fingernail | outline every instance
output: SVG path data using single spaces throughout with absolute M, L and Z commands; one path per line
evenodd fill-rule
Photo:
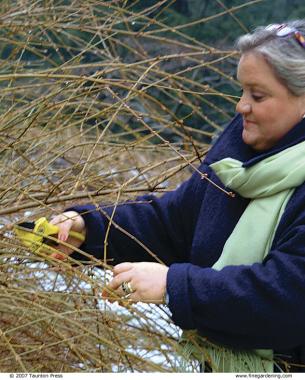
M 59 240 L 63 241 L 64 243 L 67 239 L 67 235 L 63 233 L 60 233 L 58 236 Z
M 54 254 L 54 257 L 55 259 L 63 261 L 65 258 L 65 256 L 60 254 Z

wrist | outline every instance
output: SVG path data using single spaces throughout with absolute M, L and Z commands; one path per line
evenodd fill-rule
M 169 295 L 167 291 L 165 289 L 164 295 L 163 293 L 162 304 L 168 305 L 169 303 Z

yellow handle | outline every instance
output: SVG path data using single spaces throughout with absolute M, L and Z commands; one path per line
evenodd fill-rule
M 83 234 L 79 232 L 71 230 L 70 229 L 69 236 L 70 236 L 75 238 L 83 242 L 84 242 L 85 238 Z
M 57 235 L 59 231 L 59 227 L 48 222 L 46 218 L 42 217 L 37 220 L 33 224 L 33 230 L 29 229 L 17 225 L 14 229 L 16 234 L 20 239 L 24 245 L 34 252 L 38 252 L 42 249 L 46 252 L 52 253 L 57 251 L 55 247 L 51 247 L 43 242 L 43 239 L 53 235 Z M 85 237 L 82 233 L 70 230 L 69 235 L 70 237 L 74 237 L 84 243 Z
M 48 222 L 46 218 L 42 217 L 43 218 L 39 218 L 35 223 L 35 226 L 34 231 L 43 235 L 54 235 L 58 234 L 59 230 L 59 229 L 58 225 L 54 225 Z M 85 239 L 84 235 L 81 233 L 76 231 L 70 230 L 69 232 L 69 236 L 73 237 L 83 242 Z

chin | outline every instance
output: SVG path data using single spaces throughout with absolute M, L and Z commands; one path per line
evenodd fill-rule
M 256 138 L 258 137 L 244 130 L 242 134 L 242 138 L 244 143 L 252 148 L 253 150 L 258 151 L 263 151 L 268 149 L 268 148 L 264 142 L 258 140 L 260 139 Z
M 252 141 L 245 139 L 243 139 L 244 143 L 252 148 L 253 150 L 258 151 L 265 151 L 271 148 L 274 145 L 270 145 L 256 141 Z
M 254 137 L 252 133 L 250 133 L 244 129 L 243 128 L 242 134 L 242 138 L 243 142 L 247 145 L 253 146 L 255 144 L 256 140 L 255 135 Z

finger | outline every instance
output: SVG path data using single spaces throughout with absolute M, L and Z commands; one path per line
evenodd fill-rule
M 121 287 L 119 287 L 117 291 L 111 290 L 107 287 L 105 287 L 102 292 L 102 298 L 107 300 L 110 302 L 118 301 L 119 305 L 124 306 L 126 303 L 130 303 L 139 302 L 140 298 L 136 292 L 131 293 L 129 294 L 125 294 L 127 293 L 123 292 Z
M 118 298 L 118 296 L 115 292 L 111 290 L 107 287 L 105 287 L 102 291 L 102 297 L 103 299 L 107 299 L 108 301 L 112 302 Z
M 61 214 L 59 215 L 54 216 L 56 217 L 51 218 L 50 223 L 54 225 L 56 225 L 60 223 L 63 219 Z
M 69 237 L 69 233 L 70 229 L 66 228 L 63 226 L 64 227 L 60 228 L 58 235 L 58 240 L 63 241 L 63 242 L 67 241 L 68 237 Z
M 71 230 L 73 224 L 73 220 L 66 215 L 65 214 L 61 214 L 56 216 L 49 222 L 52 224 L 57 226 L 59 230 L 58 235 L 58 239 L 61 241 L 65 241 L 68 239 L 70 230 Z
M 139 296 L 138 292 L 134 292 L 129 294 L 124 296 L 124 297 L 119 300 L 119 305 L 122 306 L 128 306 L 126 305 L 131 304 L 136 303 L 141 301 L 141 297 Z
M 110 293 L 107 288 L 103 288 L 103 289 L 101 294 L 102 298 L 106 298 L 107 299 L 109 297 Z
M 130 274 L 127 272 L 123 272 L 123 273 L 116 275 L 109 283 L 107 287 L 112 290 L 117 291 L 123 282 L 129 282 L 131 281 Z M 125 294 L 122 289 L 122 294 Z
M 58 260 L 63 261 L 67 259 L 67 256 L 65 254 L 61 253 L 57 252 L 59 253 L 54 253 L 49 256 L 52 258 Z
M 124 293 L 120 285 L 116 290 L 112 288 L 108 285 L 102 289 L 102 298 L 105 299 L 106 299 L 111 302 L 118 301 L 123 297 L 125 297 L 127 296 L 125 292 Z
M 121 263 L 113 267 L 113 273 L 115 276 L 123 272 L 129 271 L 129 270 L 133 268 L 133 264 L 129 262 L 123 262 L 125 263 Z
M 71 212 L 67 211 L 54 216 L 51 220 L 51 223 L 54 224 L 58 224 L 65 221 L 70 220 L 74 218 L 79 214 L 71 210 Z
M 72 249 L 64 243 L 62 244 L 57 245 L 54 251 L 50 256 L 57 259 L 62 260 L 66 260 L 69 255 L 73 252 L 73 249 Z M 69 243 L 69 240 L 68 241 Z
M 71 229 L 73 222 L 70 220 L 65 220 L 58 224 L 59 231 L 58 234 L 58 238 L 59 240 L 64 242 L 67 241 L 68 237 L 69 237 L 69 233 Z

